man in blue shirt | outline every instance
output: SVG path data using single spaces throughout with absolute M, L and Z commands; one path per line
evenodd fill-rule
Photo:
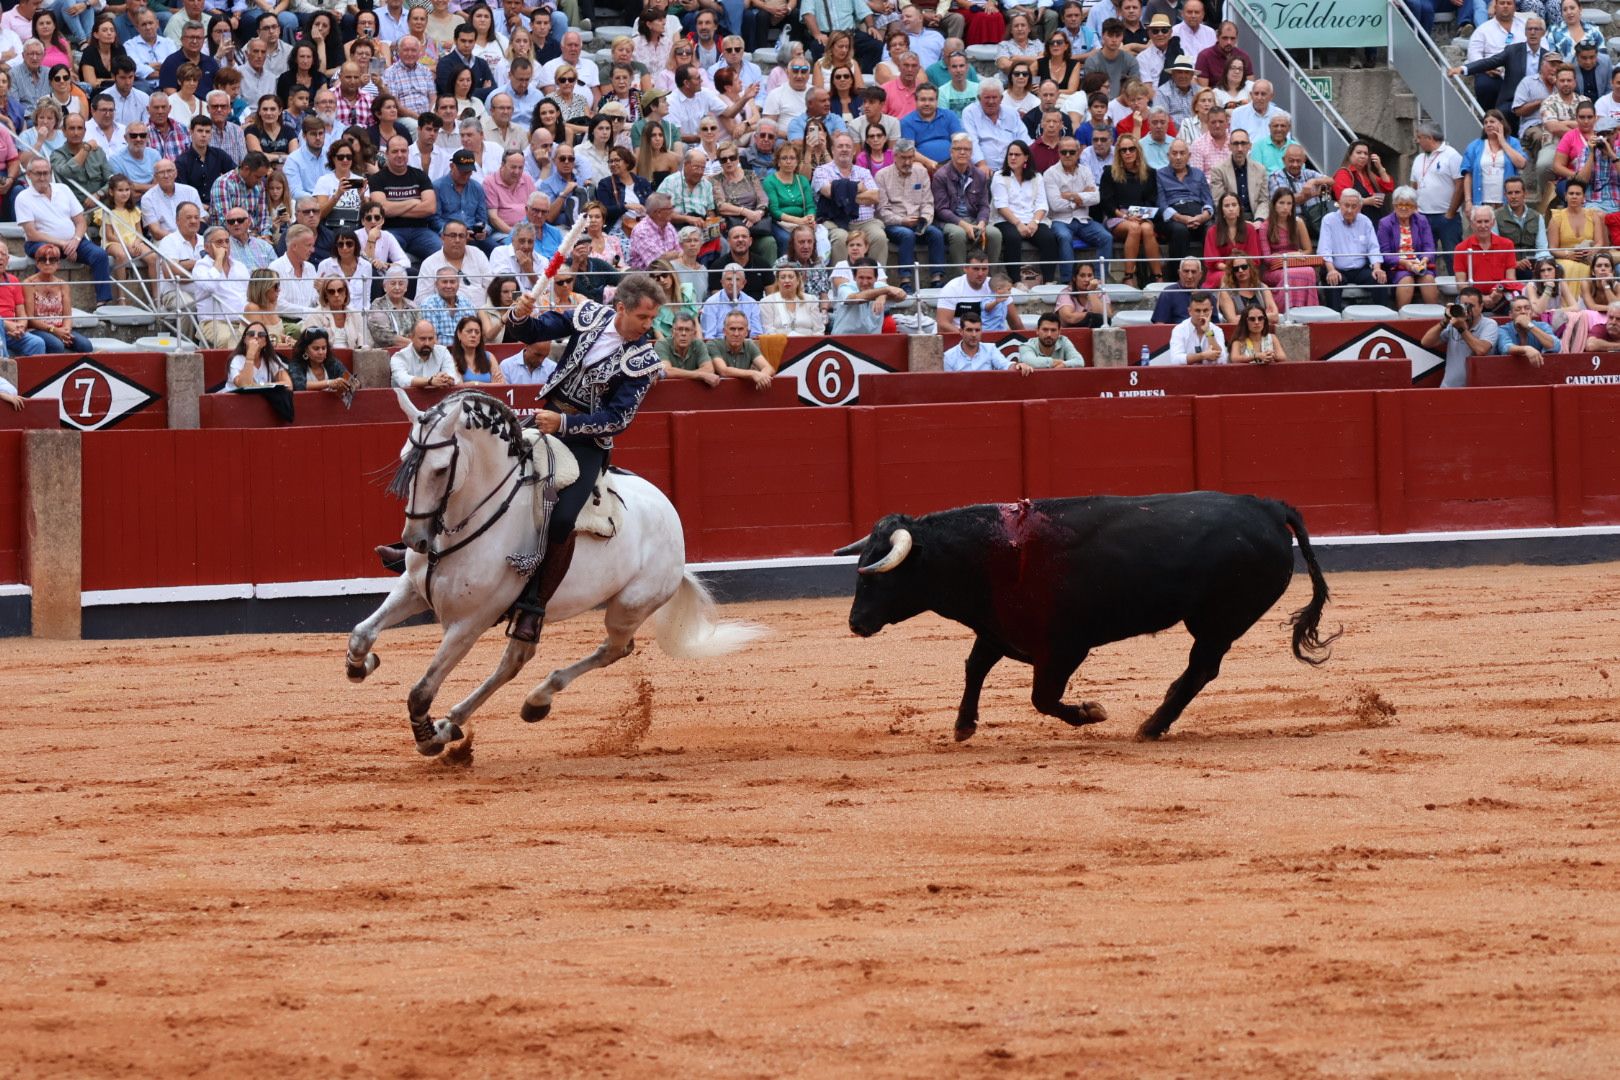
M 1528 361 L 1533 366 L 1540 367 L 1543 363 L 1543 352 L 1559 352 L 1560 341 L 1553 333 L 1549 324 L 1534 319 L 1530 299 L 1519 294 L 1511 301 L 1509 321 L 1498 328 L 1495 347 L 1496 354 L 1517 356 Z
M 1383 253 L 1371 221 L 1360 213 L 1362 197 L 1355 189 L 1346 189 L 1339 198 L 1339 212 L 1329 214 L 1323 218 L 1318 248 L 1325 265 L 1324 302 L 1338 312 L 1345 307 L 1344 287 L 1355 286 L 1365 289 L 1369 294 L 1368 303 L 1381 303 L 1387 278 L 1383 265 Z
M 730 262 L 722 273 L 721 289 L 710 295 L 701 307 L 701 325 L 704 338 L 717 341 L 723 337 L 726 317 L 734 313 L 740 313 L 746 317 L 750 337 L 757 338 L 763 334 L 763 325 L 759 302 L 744 291 L 746 271 L 740 264 Z
M 1191 294 L 1199 289 L 1203 276 L 1202 264 L 1197 258 L 1187 257 L 1180 262 L 1178 270 L 1178 280 L 1161 291 L 1156 301 L 1150 321 L 1156 324 L 1176 325 L 1188 319 Z M 1138 358 L 1130 357 L 1131 362 L 1136 363 Z
M 1214 215 L 1212 194 L 1203 172 L 1190 165 L 1190 148 L 1184 140 L 1178 138 L 1172 142 L 1169 152 L 1170 164 L 1157 172 L 1158 207 L 1167 241 L 1167 256 L 1179 260 L 1190 253 L 1201 254 L 1205 232 Z
M 1033 370 L 1029 365 L 1010 360 L 998 350 L 981 342 L 982 324 L 979 303 L 963 303 L 957 305 L 955 311 L 956 324 L 961 336 L 960 343 L 943 354 L 943 369 L 948 372 L 1011 370 L 1027 376 Z
M 437 212 L 439 224 L 452 220 L 459 221 L 468 227 L 470 240 L 488 255 L 495 247 L 488 227 L 487 204 L 482 187 L 472 176 L 476 163 L 474 156 L 469 150 L 459 149 L 452 155 L 450 171 L 433 184 L 437 200 Z
M 924 84 L 916 92 L 917 109 L 900 119 L 901 137 L 910 140 L 915 144 L 918 162 L 931 171 L 950 159 L 951 137 L 963 130 L 960 118 L 953 112 L 938 109 L 938 92 L 933 86 Z

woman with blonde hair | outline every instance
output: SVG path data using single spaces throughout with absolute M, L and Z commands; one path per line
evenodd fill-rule
M 320 307 L 302 321 L 302 330 L 318 328 L 326 330 L 333 349 L 367 349 L 371 347 L 371 340 L 365 319 L 360 312 L 351 308 L 349 282 L 341 276 L 321 276 L 316 279 L 315 290 Z
M 1127 134 L 1120 137 L 1111 163 L 1102 176 L 1098 204 L 1105 226 L 1114 237 L 1122 258 L 1125 283 L 1138 287 L 1159 279 L 1157 269 L 1161 256 L 1154 224 L 1155 215 L 1146 213 L 1145 208 L 1156 208 L 1158 202 L 1156 175 L 1148 166 L 1136 135 Z M 1146 258 L 1146 272 L 1139 272 L 1137 260 L 1140 254 Z
M 247 286 L 243 316 L 245 323 L 263 326 L 269 334 L 272 344 L 283 347 L 291 344 L 291 338 L 286 334 L 280 311 L 281 278 L 274 271 L 267 268 L 259 268 L 251 271 Z
M 855 93 L 858 102 L 859 91 L 867 84 L 855 53 L 853 33 L 847 30 L 835 30 L 828 33 L 822 57 L 811 65 L 811 85 L 817 88 L 835 89 L 831 74 L 840 67 L 848 68 L 851 73 L 851 85 L 847 88 Z
M 801 273 L 796 267 L 779 267 L 776 271 L 776 293 L 766 296 L 761 305 L 761 315 L 765 333 L 793 336 L 816 336 L 825 332 L 826 321 L 820 300 L 803 292 Z

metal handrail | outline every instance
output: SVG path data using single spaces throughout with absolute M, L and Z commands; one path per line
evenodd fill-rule
M 181 328 L 183 313 L 166 311 L 161 304 L 162 279 L 149 283 L 141 273 L 139 264 L 132 260 L 129 265 L 131 269 L 131 280 L 144 287 L 152 286 L 149 294 L 130 287 L 124 280 L 112 277 L 109 283 L 135 306 L 152 315 L 155 323 L 169 326 L 176 338 L 182 337 Z M 65 184 L 102 213 L 104 223 L 113 211 L 112 207 L 102 201 L 95 192 L 88 191 L 69 179 L 61 179 Z M 146 241 L 160 263 L 169 267 L 171 274 L 176 270 L 185 275 L 185 269 L 161 252 L 156 243 Z
M 1388 17 L 1386 21 L 1390 64 L 1411 90 L 1426 114 L 1451 138 L 1455 132 L 1478 129 L 1483 122 L 1484 112 L 1464 77 L 1450 74 L 1452 66 L 1429 34 L 1402 0 L 1388 0 Z
M 1272 83 L 1275 91 L 1274 104 L 1288 112 L 1293 119 L 1293 136 L 1304 148 L 1317 169 L 1330 174 L 1342 159 L 1350 144 L 1359 137 L 1330 101 L 1317 93 L 1307 74 L 1280 43 L 1264 21 L 1254 0 L 1229 0 L 1226 16 L 1238 26 L 1239 43 L 1255 61 L 1255 78 L 1265 78 Z

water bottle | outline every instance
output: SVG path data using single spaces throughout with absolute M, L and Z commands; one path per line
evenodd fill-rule
M 1139 366 L 1148 366 L 1150 355 L 1150 351 L 1148 346 L 1144 344 L 1140 349 Z

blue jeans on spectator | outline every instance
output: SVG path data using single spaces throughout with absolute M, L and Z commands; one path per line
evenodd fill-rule
M 929 224 L 920 232 L 908 226 L 886 226 L 885 230 L 891 244 L 895 245 L 897 272 L 907 279 L 913 279 L 916 243 L 920 237 L 926 241 L 928 252 L 928 269 L 931 275 L 941 275 L 945 257 L 944 233 L 938 225 Z M 781 251 L 788 251 L 787 247 L 780 247 Z
M 91 242 L 86 238 L 82 238 L 79 243 L 77 250 L 72 257 L 74 261 L 87 267 L 92 273 L 96 299 L 99 304 L 110 304 L 113 299 L 110 260 L 105 250 Z M 24 246 L 26 253 L 32 258 L 43 245 L 42 242 L 27 241 Z
M 38 332 L 26 331 L 17 336 L 5 335 L 5 351 L 8 356 L 33 356 L 48 352 L 47 346 Z
M 1426 219 L 1430 224 L 1436 247 L 1439 251 L 1446 254 L 1442 262 L 1449 273 L 1451 261 L 1449 255 L 1460 241 L 1462 236 L 1461 210 L 1456 218 L 1447 219 L 1444 214 L 1425 214 Z M 1437 257 L 1437 266 L 1442 261 Z
M 74 43 L 88 40 L 94 24 L 94 19 L 98 9 L 88 3 L 77 15 L 69 15 L 67 9 L 77 0 L 59 0 L 54 6 L 49 8 L 56 17 L 64 34 Z
M 425 225 L 392 227 L 388 230 L 400 244 L 410 258 L 418 264 L 442 248 L 438 230 L 430 223 Z
M 90 341 L 77 331 L 72 331 L 71 336 L 71 343 L 65 343 L 55 333 L 45 332 L 37 334 L 44 352 L 50 354 L 57 354 L 70 351 L 84 353 L 89 353 L 93 351 L 94 347 Z
M 1106 228 L 1088 216 L 1081 216 L 1069 221 L 1052 221 L 1052 228 L 1058 239 L 1060 263 L 1056 281 L 1066 285 L 1071 281 L 1074 269 L 1073 254 L 1077 248 L 1089 248 L 1096 252 L 1100 279 L 1102 275 L 1102 264 L 1113 256 L 1113 238 Z
M 1456 20 L 1458 24 L 1470 23 L 1476 27 L 1484 26 L 1491 18 L 1489 0 L 1467 0 L 1458 8 Z
M 1405 4 L 1426 32 L 1432 35 L 1435 18 L 1435 0 L 1404 0 Z

